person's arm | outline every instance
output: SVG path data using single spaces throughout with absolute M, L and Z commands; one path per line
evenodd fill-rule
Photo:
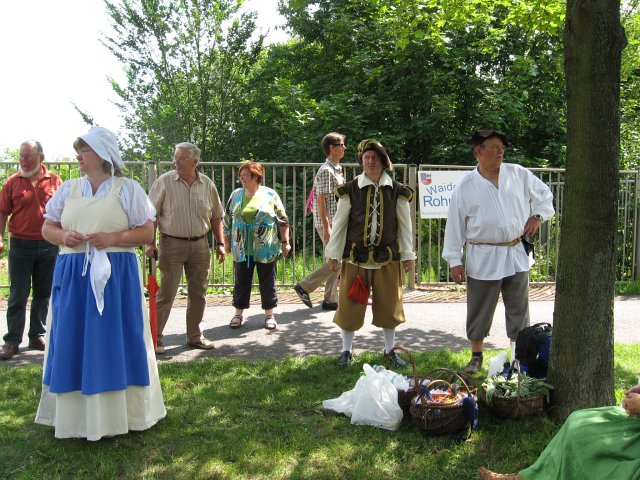
M 531 172 L 527 171 L 529 178 L 529 187 L 530 207 L 532 212 L 530 216 L 527 220 L 524 227 L 524 235 L 533 235 L 541 224 L 545 221 L 551 218 L 556 213 L 553 204 L 553 194 L 549 186 Z
M 6 226 L 8 219 L 8 215 L 6 215 L 0 214 L 0 253 L 1 255 L 4 251 L 4 238 L 6 227 Z
M 290 244 L 290 229 L 288 224 L 286 225 L 278 225 L 279 234 L 281 241 L 281 249 L 284 256 L 287 257 L 292 248 Z
M 328 268 L 337 272 L 340 267 L 340 261 L 345 247 L 348 225 L 349 216 L 351 208 L 350 196 L 346 195 L 338 200 L 336 215 L 332 218 L 332 234 L 324 250 L 324 253 Z
M 211 219 L 212 232 L 213 240 L 215 247 L 215 252 L 219 263 L 223 263 L 225 259 L 226 247 L 225 248 L 226 243 L 225 238 L 223 234 L 223 227 L 222 218 Z
M 466 235 L 465 222 L 459 210 L 457 189 L 452 196 L 449 207 L 445 232 L 442 258 L 448 262 L 451 272 L 451 276 L 454 282 L 461 284 L 464 280 L 464 268 L 462 264 L 462 255 L 464 246 L 466 242 Z
M 145 256 L 149 258 L 152 258 L 157 259 L 158 257 L 158 249 L 156 243 L 156 237 L 157 221 L 153 222 L 153 235 L 151 241 L 145 250 Z
M 155 230 L 153 221 L 149 220 L 144 224 L 138 227 L 118 232 L 98 232 L 87 234 L 87 240 L 90 245 L 100 250 L 110 247 L 133 247 L 151 243 L 153 239 Z
M 328 242 L 331 232 L 331 224 L 327 214 L 326 198 L 327 194 L 318 194 L 317 199 L 317 214 L 321 221 L 323 226 L 323 239 L 325 243 Z
M 413 237 L 410 208 L 409 203 L 404 197 L 400 197 L 397 202 L 396 207 L 396 214 L 398 221 L 398 238 L 400 258 L 403 264 L 403 268 L 405 272 L 409 272 L 411 269 L 416 256 L 413 245 Z
M 42 235 L 46 240 L 55 245 L 64 245 L 72 248 L 84 241 L 84 236 L 76 231 L 63 229 L 60 223 L 47 219 L 46 218 L 42 228 Z

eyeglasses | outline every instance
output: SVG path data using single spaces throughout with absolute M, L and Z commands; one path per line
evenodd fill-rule
M 30 154 L 20 154 L 19 157 L 20 159 L 27 160 L 32 160 L 38 157 L 36 156 L 38 155 Z
M 491 151 L 495 153 L 506 153 L 506 147 L 492 146 L 491 147 L 484 145 L 480 145 L 481 148 Z
M 242 179 L 251 178 L 252 176 L 252 174 L 239 174 L 238 177 Z

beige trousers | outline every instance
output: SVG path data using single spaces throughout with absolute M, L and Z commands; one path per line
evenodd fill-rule
M 159 259 L 158 266 L 161 271 L 160 288 L 156 296 L 157 314 L 158 340 L 162 340 L 162 333 L 168 319 L 177 291 L 182 273 L 184 268 L 187 285 L 186 335 L 188 342 L 197 342 L 201 337 L 202 333 L 199 325 L 202 321 L 206 304 L 206 295 L 210 266 L 210 251 L 206 236 L 196 241 L 190 241 L 161 236 L 159 244 Z
M 400 262 L 394 261 L 377 269 L 367 269 L 359 267 L 345 260 L 342 262 L 339 301 L 339 305 L 333 321 L 344 330 L 353 331 L 359 330 L 364 325 L 364 318 L 367 306 L 351 300 L 348 296 L 349 287 L 360 273 L 372 294 L 372 309 L 373 317 L 372 324 L 377 327 L 393 329 L 406 321 L 402 301 L 402 271 Z
M 335 272 L 328 268 L 326 262 L 319 267 L 304 278 L 299 283 L 304 290 L 308 293 L 315 291 L 319 287 L 324 284 L 324 301 L 330 303 L 338 303 L 338 288 L 337 281 L 339 276 L 339 272 Z M 327 246 L 323 236 L 323 228 L 317 228 L 317 232 L 322 240 L 323 248 Z

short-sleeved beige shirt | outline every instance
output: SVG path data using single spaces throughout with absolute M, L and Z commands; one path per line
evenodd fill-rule
M 207 234 L 211 227 L 211 221 L 224 216 L 224 211 L 216 187 L 212 180 L 205 175 L 198 173 L 198 179 L 190 186 L 173 170 L 162 175 L 155 181 L 150 190 L 149 197 L 157 212 L 157 222 L 159 231 L 164 234 L 176 237 L 198 237 Z

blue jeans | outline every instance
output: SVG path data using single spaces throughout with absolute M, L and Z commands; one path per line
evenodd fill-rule
M 10 246 L 8 261 L 10 280 L 10 290 L 7 313 L 8 333 L 3 337 L 6 344 L 20 345 L 24 333 L 26 318 L 26 307 L 31 287 L 33 288 L 33 293 L 30 314 L 29 339 L 34 340 L 45 334 L 46 320 L 51 290 L 53 273 L 58 252 L 58 247 L 45 240 L 29 240 L 10 238 Z

